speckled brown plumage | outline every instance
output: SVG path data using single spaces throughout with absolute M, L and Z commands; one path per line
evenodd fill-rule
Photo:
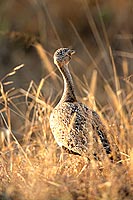
M 68 63 L 70 62 L 72 54 L 76 52 L 67 48 L 60 48 L 55 52 L 54 57 L 54 62 L 57 66 L 61 73 L 63 77 L 64 83 L 64 89 L 63 94 L 61 99 L 57 105 L 53 110 L 50 117 L 50 126 L 55 139 L 59 146 L 69 150 L 71 152 L 81 155 L 86 155 L 88 158 L 90 154 L 95 154 L 96 149 L 99 149 L 99 145 L 98 138 L 101 142 L 101 148 L 103 148 L 107 154 L 111 154 L 110 144 L 109 143 L 106 134 L 106 130 L 99 117 L 97 113 L 89 108 L 85 105 L 77 101 L 75 94 L 74 89 L 72 78 L 68 68 Z

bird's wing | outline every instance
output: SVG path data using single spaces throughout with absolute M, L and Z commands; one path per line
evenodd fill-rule
M 104 148 L 105 149 L 107 154 L 110 154 L 111 152 L 110 144 L 107 138 L 107 131 L 105 127 L 101 121 L 99 115 L 94 111 L 92 111 L 92 127 L 94 130 L 98 135 Z

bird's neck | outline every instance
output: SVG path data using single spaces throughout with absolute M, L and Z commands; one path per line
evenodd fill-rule
M 68 67 L 68 65 L 66 65 L 60 68 L 59 69 L 63 77 L 64 83 L 64 89 L 62 97 L 60 101 L 61 102 L 73 102 L 77 101 L 76 98 L 74 91 L 74 86 L 71 74 L 70 73 Z

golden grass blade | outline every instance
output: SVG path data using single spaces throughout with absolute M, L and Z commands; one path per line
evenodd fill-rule
M 5 92 L 4 91 L 3 85 L 0 81 L 0 90 L 2 95 L 3 101 L 4 99 L 5 106 L 7 109 L 7 96 Z
M 46 68 L 50 73 L 53 69 L 53 68 L 50 62 L 46 53 L 41 44 L 37 43 L 34 45 L 38 53 L 38 55 L 39 55 L 42 62 L 44 68 Z M 53 75 L 52 78 L 55 78 Z
M 93 70 L 90 84 L 90 90 L 93 96 L 95 96 L 95 93 L 97 85 L 97 70 Z
M 8 77 L 13 75 L 17 72 L 15 71 L 11 71 L 13 72 L 8 73 L 6 77 Z
M 36 98 L 38 99 L 42 88 L 44 84 L 44 79 L 41 79 L 40 84 L 39 82 L 39 87 L 37 89 Z
M 16 75 L 16 71 L 22 68 L 23 66 L 24 68 L 24 64 L 22 64 L 14 68 L 13 69 L 13 70 L 4 76 L 0 81 L 2 82 L 7 78 L 14 75 L 15 73 Z
M 24 64 L 20 64 L 22 65 L 19 65 L 12 70 L 15 71 L 16 71 L 24 67 Z
M 8 130 L 7 132 L 9 133 L 6 135 L 8 143 L 9 146 L 10 142 L 10 131 L 9 131 L 8 127 L 8 123 L 4 115 L 2 114 L 4 113 L 0 113 L 1 117 L 2 118 L 7 130 Z M 7 108 L 6 111 L 7 113 Z
M 29 97 L 34 100 L 36 101 L 34 102 L 40 103 L 38 104 L 42 104 L 41 105 L 46 107 L 46 106 L 50 109 L 52 109 L 50 105 L 47 104 L 42 100 L 38 98 L 35 98 L 37 97 L 33 95 L 29 93 L 28 92 L 28 97 Z M 27 94 L 27 91 L 23 89 L 20 89 L 20 92 L 25 95 Z
M 127 78 L 129 73 L 128 67 L 128 63 L 126 58 L 125 57 L 122 61 L 122 66 L 124 78 Z
M 117 95 L 115 94 L 109 84 L 105 85 L 105 90 L 109 98 L 110 99 L 116 113 L 117 115 L 117 113 L 120 114 L 122 120 L 124 125 L 128 131 L 129 129 L 129 125 L 128 120 L 123 110 L 122 105 L 118 99 Z
M 9 95 L 9 94 L 15 90 L 15 87 L 13 87 L 9 89 L 6 93 L 6 94 L 8 98 L 8 100 L 10 100 Z M 4 85 L 4 84 L 3 83 L 3 85 Z
M 90 93 L 88 99 L 89 97 L 90 102 L 93 106 L 93 109 L 96 110 L 96 108 L 95 95 L 97 84 L 97 70 L 93 70 L 90 84 Z
M 4 82 L 3 85 L 9 85 L 13 83 L 13 81 L 7 81 L 9 82 Z
M 26 100 L 26 104 L 28 105 L 28 99 L 29 93 L 33 85 L 33 80 L 31 80 L 30 84 L 27 91 L 26 92 L 25 96 Z

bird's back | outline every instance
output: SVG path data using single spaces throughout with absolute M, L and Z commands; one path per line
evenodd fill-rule
M 98 115 L 95 115 L 93 111 L 83 104 L 79 102 L 72 102 L 74 103 L 66 102 L 62 102 L 64 103 L 60 103 L 56 106 L 51 114 L 50 119 L 50 126 L 52 130 L 55 139 L 59 146 L 65 147 L 69 150 L 79 154 L 82 155 L 84 154 L 89 155 L 90 147 L 94 145 L 95 147 L 95 143 L 97 143 L 97 138 L 98 134 L 96 134 L 98 128 L 98 124 L 101 126 L 98 131 L 101 130 L 101 134 L 104 139 L 106 139 L 103 132 L 103 134 L 102 134 L 104 127 L 100 121 Z M 94 147 L 93 149 L 95 151 Z

